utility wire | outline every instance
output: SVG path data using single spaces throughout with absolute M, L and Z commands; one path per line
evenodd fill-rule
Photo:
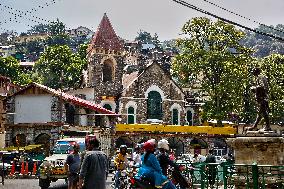
M 10 12 L 8 13 L 15 15 L 15 19 L 18 15 L 18 17 L 23 17 L 23 15 L 27 16 L 29 14 L 33 14 L 31 13 L 35 12 L 39 10 L 39 8 L 44 8 L 46 7 L 42 6 L 39 5 L 37 9 L 33 8 L 31 9 L 32 11 L 29 10 L 25 11 L 18 10 L 6 5 L 4 5 L 0 3 L 0 6 L 4 7 L 9 10 L 9 9 L 15 12 L 18 12 L 19 14 L 14 13 L 9 11 L 6 12 Z M 47 20 L 33 15 L 31 15 L 32 17 L 42 21 L 49 22 L 51 22 Z M 52 4 L 45 3 L 45 6 L 48 6 Z M 51 1 L 54 3 L 55 3 L 55 1 Z
M 43 23 L 36 20 L 29 18 L 24 17 L 28 15 L 38 11 L 39 10 L 47 7 L 51 5 L 56 3 L 56 0 L 55 0 L 51 0 L 51 2 L 47 2 L 41 5 L 36 6 L 35 8 L 31 8 L 31 10 L 24 11 L 18 10 L 6 5 L 0 3 L 0 6 L 4 7 L 9 10 L 8 11 L 9 13 L 14 15 L 16 16 L 5 20 L 1 22 L 0 21 L 0 26 L 9 22 L 11 22 L 13 21 L 17 23 L 23 23 L 19 21 L 18 22 L 17 17 L 23 18 L 30 21 L 40 24 Z M 32 17 L 42 21 L 46 21 L 46 22 L 50 23 L 51 21 L 45 19 L 32 15 L 30 16 Z M 14 13 L 9 11 L 10 10 L 15 11 L 19 13 L 19 14 Z M 27 24 L 26 24 L 27 26 L 32 27 L 31 25 Z M 59 0 L 57 0 L 57 1 L 61 1 Z M 2 26 L 1 28 L 3 29 Z M 3 10 L 2 8 L 1 10 Z M 67 29 L 69 29 L 68 27 Z
M 284 34 L 284 31 L 282 30 L 280 30 L 271 26 L 269 26 L 265 24 L 263 24 L 250 18 L 246 17 L 234 12 L 227 9 L 218 5 L 207 0 L 202 0 L 210 4 L 223 10 L 230 13 L 245 19 L 251 21 L 260 25 L 271 29 L 282 33 Z
M 15 15 L 16 18 L 17 16 L 22 18 L 24 16 L 19 14 L 18 14 L 5 10 L 9 13 Z M 23 18 L 33 22 L 37 23 L 41 23 L 41 22 L 28 18 Z M 12 21 L 11 17 L 9 20 Z M 1 25 L 3 22 L 0 22 Z M 6 23 L 6 22 L 5 21 L 5 23 Z
M 204 14 L 206 14 L 223 21 L 236 26 L 240 27 L 258 34 L 266 36 L 282 41 L 284 41 L 284 38 L 279 37 L 274 35 L 259 31 L 246 26 L 240 24 L 235 22 L 221 17 L 209 12 L 199 8 L 182 0 L 172 0 L 175 2 L 184 6 L 200 12 Z
M 0 27 L 2 30 L 6 30 L 5 29 L 1 27 L 1 25 L 8 23 L 6 22 L 11 22 L 20 23 L 18 24 L 22 23 L 20 22 L 15 18 L 17 17 L 16 14 L 14 19 L 12 18 L 7 19 L 1 22 L 0 22 Z M 27 24 L 26 23 L 27 26 L 32 27 L 31 25 Z M 3 11 L 5 11 L 1 8 L 0 10 Z

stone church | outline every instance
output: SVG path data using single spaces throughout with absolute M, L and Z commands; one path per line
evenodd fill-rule
M 85 96 L 87 100 L 93 101 L 97 104 L 99 104 L 105 108 L 115 112 L 121 115 L 118 122 L 131 124 L 136 123 L 148 123 L 152 122 L 176 125 L 191 125 L 194 112 L 192 108 L 185 108 L 185 95 L 181 88 L 175 83 L 170 74 L 155 58 L 146 59 L 139 55 L 134 59 L 129 57 L 129 53 L 124 47 L 124 42 L 121 38 L 117 36 L 108 17 L 105 13 L 92 39 L 88 49 L 88 65 L 84 76 L 82 88 L 69 92 L 73 94 Z M 126 66 L 136 64 L 139 69 L 129 73 L 125 71 Z

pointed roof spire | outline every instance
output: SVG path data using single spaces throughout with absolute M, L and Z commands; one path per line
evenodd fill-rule
M 95 48 L 97 47 L 102 48 L 108 50 L 113 50 L 118 51 L 122 49 L 122 43 L 119 38 L 116 34 L 105 12 L 104 15 L 95 34 L 92 39 L 91 44 L 92 47 Z

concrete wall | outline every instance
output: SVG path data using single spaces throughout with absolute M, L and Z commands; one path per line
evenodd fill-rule
M 50 95 L 42 95 L 38 96 L 32 95 L 17 95 L 15 98 L 15 118 L 14 123 L 40 123 L 51 122 L 51 106 L 52 96 Z

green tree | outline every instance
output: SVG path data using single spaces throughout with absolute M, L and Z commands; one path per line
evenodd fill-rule
M 49 25 L 47 24 L 37 24 L 39 25 L 35 25 L 31 27 L 32 28 L 28 30 L 27 33 L 30 34 L 47 34 L 49 30 Z
M 34 55 L 36 59 L 40 56 L 40 52 L 41 54 L 44 50 L 44 48 L 45 42 L 42 40 L 33 40 L 35 41 L 30 41 L 26 43 L 26 48 L 27 52 L 25 53 L 29 54 L 33 54 Z
M 76 87 L 80 85 L 80 77 L 83 69 L 86 65 L 86 59 L 82 59 L 78 53 L 74 54 L 68 46 L 61 46 L 55 45 L 57 46 L 48 47 L 44 53 L 43 53 L 38 61 L 35 65 L 35 70 L 41 78 L 40 80 L 43 84 L 56 89 L 61 88 L 69 88 Z
M 28 74 L 23 73 L 21 69 L 20 68 L 19 62 L 14 58 L 10 56 L 6 58 L 0 57 L 0 75 L 7 76 L 5 77 L 10 77 L 13 83 L 21 85 L 23 85 L 31 82 L 31 80 Z
M 251 61 L 251 50 L 240 45 L 240 40 L 244 37 L 244 33 L 238 30 L 233 26 L 225 23 L 219 20 L 215 22 L 210 21 L 208 18 L 194 18 L 186 23 L 182 29 L 183 33 L 188 36 L 187 38 L 178 40 L 177 44 L 182 53 L 176 56 L 172 66 L 173 74 L 181 83 L 189 85 L 192 87 L 197 84 L 203 94 L 205 94 L 208 98 L 203 107 L 204 111 L 204 115 L 203 119 L 216 119 L 221 126 L 221 120 L 227 119 L 228 113 L 233 112 L 239 114 L 243 111 L 243 103 L 244 101 L 243 94 L 248 84 L 249 70 L 249 65 Z
M 15 31 L 11 30 L 12 31 L 6 31 L 0 34 L 0 45 L 12 45 L 14 44 L 13 39 L 18 35 Z
M 135 39 L 135 40 L 140 42 L 144 44 L 151 43 L 152 43 L 153 37 L 152 39 L 151 33 L 141 30 L 138 32 L 138 35 Z
M 57 19 L 57 20 L 52 22 L 48 25 L 48 29 L 49 37 L 47 39 L 47 44 L 48 46 L 61 45 L 70 45 L 70 39 L 69 35 L 66 34 L 66 29 L 65 24 Z
M 283 99 L 284 95 L 284 56 L 282 55 L 277 54 L 273 54 L 269 56 L 262 59 L 260 66 L 262 70 L 262 74 L 266 76 L 268 78 L 269 86 L 269 92 L 270 114 L 271 122 L 274 123 L 283 122 L 284 120 L 284 103 Z

